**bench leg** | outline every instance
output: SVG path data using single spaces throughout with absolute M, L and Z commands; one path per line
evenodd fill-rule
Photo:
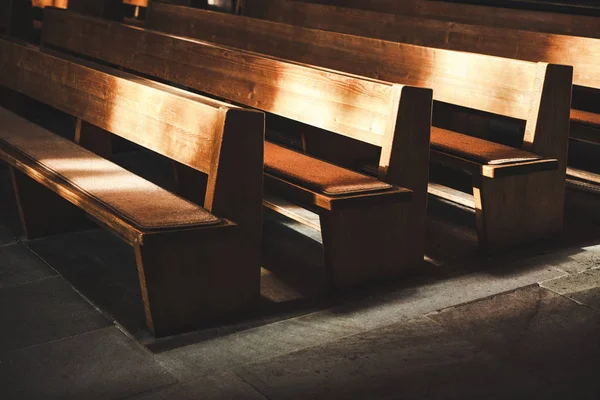
M 113 135 L 109 132 L 96 126 L 77 118 L 76 124 L 74 141 L 83 147 L 104 158 L 110 158 L 113 152 L 113 148 L 112 143 Z
M 93 227 L 93 222 L 88 219 L 85 212 L 42 185 L 21 172 L 11 167 L 10 171 L 20 216 L 26 238 L 31 239 L 42 237 L 54 234 L 76 231 Z
M 325 259 L 329 283 L 336 290 L 344 290 L 368 282 L 405 274 L 417 265 L 422 259 L 422 254 L 411 250 L 409 245 L 410 233 L 407 229 L 409 204 L 396 204 L 386 206 L 374 207 L 367 209 L 351 209 L 322 213 L 320 219 Z
M 199 171 L 178 162 L 174 161 L 172 163 L 175 180 L 177 187 L 177 194 L 186 199 L 196 204 L 203 206 L 205 201 L 206 189 L 208 177 L 207 175 Z
M 528 243 L 560 233 L 563 226 L 564 202 L 564 180 L 557 180 L 557 173 L 552 171 L 532 174 L 491 179 L 483 177 L 474 177 L 474 186 L 473 191 L 475 199 L 477 229 L 479 238 L 479 246 L 481 250 L 488 253 Z
M 139 243 L 135 245 L 136 258 L 147 323 L 149 329 L 157 338 L 198 328 L 201 324 L 227 315 L 246 310 L 256 305 L 260 295 L 260 265 L 248 261 L 248 248 L 239 238 L 241 238 L 238 226 L 228 225 L 194 230 L 145 234 Z

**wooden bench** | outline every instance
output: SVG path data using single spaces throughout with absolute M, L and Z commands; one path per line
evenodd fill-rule
M 368 11 L 456 22 L 483 25 L 489 27 L 498 27 L 588 37 L 600 38 L 600 33 L 598 17 L 525 10 L 516 10 L 507 8 L 424 0 L 372 0 L 368 1 L 360 0 L 301 0 L 307 3 L 318 3 L 325 5 L 352 8 L 347 13 L 352 14 L 353 10 L 362 11 Z M 238 8 L 247 5 L 258 5 L 265 0 L 238 0 Z M 378 20 L 381 24 L 386 20 Z M 261 11 L 255 8 L 257 12 Z
M 573 139 L 600 145 L 600 39 L 526 31 L 452 22 L 408 16 L 385 14 L 305 3 L 301 1 L 273 0 L 259 0 L 246 2 L 245 14 L 268 18 L 284 23 L 301 26 L 424 46 L 477 53 L 528 61 L 572 65 L 574 69 L 573 82 L 574 86 L 572 103 L 570 135 Z M 255 20 L 235 20 L 228 16 L 222 16 L 155 3 L 154 12 L 147 22 L 147 26 L 167 32 L 204 39 L 211 30 L 218 29 L 220 36 L 244 38 L 243 28 L 253 31 L 254 37 L 246 37 L 248 43 L 262 43 L 264 48 L 255 50 L 284 57 L 288 56 L 278 53 L 290 49 L 289 39 L 275 50 L 269 49 L 266 36 L 273 34 L 268 30 L 276 31 L 275 25 L 267 24 L 262 28 Z M 240 47 L 230 39 L 224 38 L 220 43 Z M 567 174 L 572 178 L 578 173 L 571 167 Z M 600 185 L 600 176 L 589 175 Z M 600 33 L 600 17 L 596 26 Z M 234 28 L 232 24 L 241 24 Z
M 286 123 L 283 129 L 291 129 L 290 124 L 306 137 L 351 138 L 337 151 L 344 153 L 352 152 L 352 143 L 365 143 L 374 154 L 380 153 L 377 180 L 268 143 L 265 149 L 265 188 L 270 192 L 318 213 L 327 269 L 331 286 L 339 289 L 353 286 L 362 282 L 400 274 L 423 261 L 431 106 L 431 90 L 391 84 L 299 64 L 203 42 L 188 40 L 157 32 L 105 21 L 59 10 L 48 10 L 46 17 L 47 27 L 44 31 L 44 45 L 97 59 L 240 104 L 256 108 L 299 123 Z M 266 205 L 280 212 L 276 205 Z
M 39 49 L 0 39 L 0 88 L 52 106 L 78 119 L 78 138 L 116 134 L 208 175 L 204 208 L 165 190 L 74 143 L 52 133 L 4 108 L 0 108 L 0 159 L 10 165 L 22 220 L 27 237 L 32 238 L 88 227 L 88 216 L 134 248 L 148 329 L 158 337 L 197 327 L 202 322 L 247 309 L 258 302 L 260 286 L 259 248 L 262 225 L 262 156 L 264 129 L 264 114 L 246 110 L 138 77 L 91 64 L 83 65 L 40 52 Z
M 562 226 L 568 127 L 568 108 L 570 101 L 572 67 L 534 63 L 467 53 L 421 47 L 234 16 L 153 3 L 147 22 L 152 27 L 178 34 L 275 55 L 303 62 L 395 82 L 405 82 L 434 89 L 434 108 L 431 141 L 433 161 L 466 171 L 473 176 L 473 197 L 467 198 L 438 185 L 429 185 L 431 193 L 476 209 L 480 243 L 483 248 L 492 250 L 530 241 L 559 232 Z M 454 110 L 449 104 L 499 115 L 523 121 L 525 134 L 517 149 L 459 134 L 465 132 L 486 138 L 490 132 L 489 117 L 482 123 L 467 114 L 451 115 Z M 556 159 L 559 167 L 555 172 L 539 172 L 556 167 Z M 502 158 L 518 162 L 501 163 Z M 521 158 L 535 161 L 521 163 Z

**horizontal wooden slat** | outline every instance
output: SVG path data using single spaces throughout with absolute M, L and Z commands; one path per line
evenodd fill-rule
M 43 53 L 34 48 L 22 46 L 0 38 L 0 84 L 47 104 L 108 131 L 123 137 L 193 168 L 209 173 L 219 134 L 222 130 L 226 112 L 232 106 L 125 73 L 91 64 L 87 66 Z
M 156 3 L 147 19 L 150 27 L 171 33 L 183 35 L 265 53 L 306 63 L 323 66 L 373 78 L 410 85 L 433 88 L 435 100 L 521 119 L 527 119 L 536 65 L 533 63 L 475 54 L 404 44 L 372 38 L 353 36 L 329 31 L 346 29 L 346 24 L 340 27 L 336 17 L 325 15 L 322 11 L 315 15 L 306 15 L 301 11 L 290 15 L 285 22 L 303 24 L 328 31 L 318 30 L 207 11 Z M 368 20 L 367 24 L 377 30 L 385 28 L 385 23 Z M 355 27 L 351 33 L 358 33 Z M 319 22 L 327 20 L 327 25 Z
M 360 0 L 303 0 L 303 2 L 330 4 L 334 4 L 341 7 L 349 7 L 348 13 L 359 12 L 366 10 L 385 13 L 412 16 L 422 18 L 432 18 L 454 22 L 473 23 L 488 26 L 504 27 L 512 29 L 517 29 L 600 38 L 600 33 L 596 17 L 524 10 L 517 10 L 499 7 L 483 6 L 451 2 L 424 0 L 372 0 L 368 1 Z M 239 0 L 256 10 L 260 9 L 254 5 L 276 2 L 289 2 L 286 0 Z
M 58 10 L 51 10 L 46 16 L 43 42 L 82 54 L 223 98 L 373 144 L 380 146 L 387 127 L 393 88 L 391 84 L 300 64 L 200 41 L 187 40 L 171 35 L 91 18 Z
M 404 43 L 497 56 L 535 62 L 544 62 L 574 66 L 574 84 L 600 89 L 600 39 L 565 35 L 535 32 L 475 24 L 470 24 L 399 15 L 380 14 L 334 7 L 328 7 L 300 2 L 283 3 L 276 0 L 265 0 L 277 21 L 311 28 L 328 30 Z M 157 3 L 157 11 L 168 8 Z M 600 18 L 597 22 L 597 28 L 600 33 Z M 193 12 L 188 18 L 199 13 Z M 194 29 L 209 29 L 198 27 Z M 184 29 L 179 25 L 178 30 Z

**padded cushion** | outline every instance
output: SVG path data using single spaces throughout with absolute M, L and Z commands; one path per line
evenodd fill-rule
M 285 180 L 325 195 L 336 196 L 370 192 L 391 189 L 393 186 L 375 179 L 328 163 L 300 153 L 293 151 L 272 143 L 265 142 L 264 163 L 266 172 Z
M 478 138 L 452 131 L 435 127 L 431 127 L 431 148 L 436 150 L 482 164 L 494 165 L 538 160 L 542 158 L 538 155 L 519 149 Z
M 589 125 L 595 127 L 600 128 L 600 114 L 575 109 L 571 109 L 570 117 L 572 122 L 585 125 Z
M 0 149 L 8 145 L 19 151 L 22 155 L 34 161 L 37 166 L 59 176 L 80 190 L 112 210 L 121 217 L 136 226 L 146 229 L 157 229 L 216 224 L 222 221 L 203 208 L 180 197 L 132 173 L 68 140 L 58 136 L 0 107 Z

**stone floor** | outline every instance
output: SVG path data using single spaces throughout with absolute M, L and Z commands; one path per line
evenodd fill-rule
M 599 399 L 600 395 L 600 239 L 599 198 L 576 192 L 568 192 L 565 233 L 555 239 L 490 258 L 476 254 L 473 213 L 430 199 L 427 257 L 421 272 L 414 276 L 336 296 L 326 294 L 318 235 L 272 215 L 267 215 L 265 249 L 261 307 L 255 312 L 240 319 L 213 324 L 195 332 L 154 341 L 145 330 L 133 254 L 129 248 L 101 229 L 31 240 L 23 240 L 6 170 L 0 170 L 0 377 L 0 399 L 485 399 Z

